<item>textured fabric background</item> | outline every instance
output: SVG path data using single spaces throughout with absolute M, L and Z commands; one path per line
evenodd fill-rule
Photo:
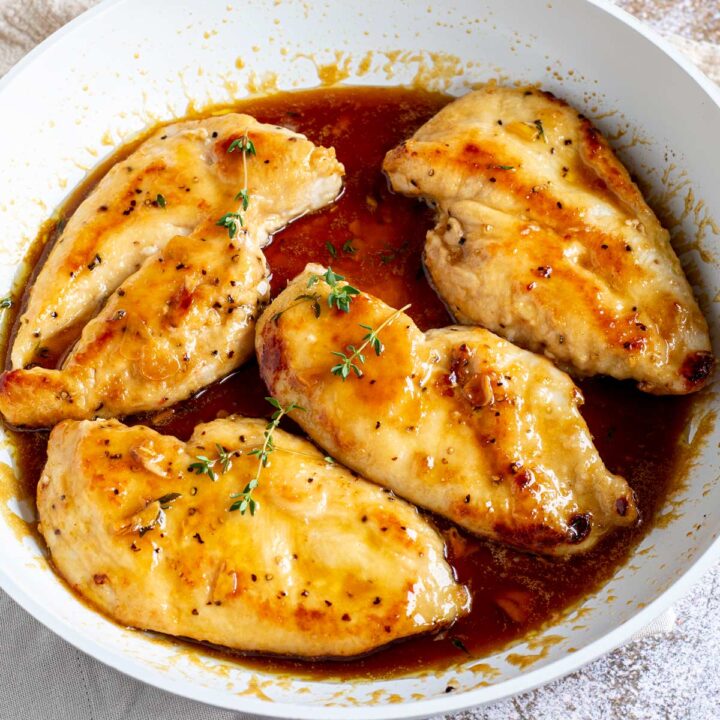
M 494 705 L 442 717 L 447 720 L 716 720 L 720 715 L 720 565 L 715 567 L 669 615 L 665 615 L 629 644 L 565 678 L 544 687 Z M 84 655 L 44 628 L 0 591 L 0 720 L 241 720 L 243 714 L 220 710 L 178 698 L 128 678 Z M 720 83 L 720 2 L 716 0 L 617 0 L 619 4 L 661 31 L 712 78 Z M 95 0 L 0 0 L 0 75 L 49 34 L 92 5 Z

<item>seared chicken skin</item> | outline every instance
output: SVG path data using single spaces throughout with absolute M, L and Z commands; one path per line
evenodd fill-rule
M 162 129 L 125 161 L 114 167 L 73 215 L 33 285 L 27 310 L 22 316 L 12 355 L 14 369 L 0 378 L 0 410 L 12 425 L 47 426 L 66 418 L 107 417 L 163 408 L 188 396 L 242 364 L 252 352 L 254 324 L 260 306 L 268 297 L 267 267 L 261 249 L 271 235 L 299 215 L 320 208 L 335 199 L 341 188 L 343 168 L 331 149 L 317 147 L 302 136 L 285 129 L 261 124 L 246 115 L 228 115 L 203 121 L 183 123 Z M 87 322 L 80 338 L 58 370 L 23 366 L 63 350 L 80 324 Z M 233 141 L 246 135 L 254 143 L 255 155 L 229 151 Z M 226 211 L 240 211 L 244 226 L 223 227 L 216 224 Z M 237 196 L 243 186 L 247 169 L 249 203 L 245 210 Z M 129 200 L 134 212 L 119 211 Z M 162 201 L 145 202 L 159 195 Z
M 589 549 L 608 529 L 635 524 L 638 516 L 633 494 L 624 479 L 607 471 L 595 448 L 588 428 L 578 410 L 583 398 L 569 377 L 544 358 L 521 349 L 481 328 L 455 326 L 422 333 L 407 315 L 395 311 L 376 298 L 362 293 L 352 299 L 348 313 L 327 306 L 330 288 L 322 277 L 325 269 L 312 264 L 273 301 L 258 321 L 256 344 L 261 374 L 272 394 L 283 403 L 296 402 L 308 410 L 293 417 L 313 439 L 344 464 L 411 501 L 444 516 L 473 533 L 534 552 L 561 556 Z M 364 355 L 345 380 L 331 370 L 342 361 L 338 353 L 352 354 L 351 346 Z M 369 343 L 361 350 L 364 337 L 390 319 L 378 335 L 381 353 Z M 315 293 L 318 305 L 305 297 Z
M 409 505 L 337 465 L 327 463 L 311 443 L 277 429 L 273 434 L 275 449 L 254 493 L 261 506 L 254 515 L 230 511 L 231 494 L 239 492 L 255 474 L 259 459 L 248 452 L 263 445 L 264 421 L 232 417 L 198 426 L 187 444 L 141 426 L 127 427 L 116 421 L 63 421 L 51 432 L 47 462 L 38 486 L 37 501 L 41 528 L 55 566 L 74 590 L 120 623 L 252 652 L 308 657 L 345 657 L 369 652 L 391 641 L 446 626 L 468 610 L 467 591 L 457 583 L 444 557 L 444 544 L 434 528 Z M 224 471 L 219 459 L 214 466 L 216 482 L 189 469 L 199 455 L 215 460 L 219 447 L 231 454 L 231 467 Z
M 383 166 L 396 192 L 426 199 L 437 208 L 437 226 L 428 233 L 424 261 L 432 282 L 458 322 L 482 325 L 510 340 L 584 374 L 598 373 L 636 381 L 641 389 L 656 394 L 684 394 L 701 388 L 714 367 L 707 325 L 663 227 L 601 134 L 582 115 L 552 95 L 535 90 L 487 86 L 448 105 L 417 131 L 413 137 L 388 153 Z

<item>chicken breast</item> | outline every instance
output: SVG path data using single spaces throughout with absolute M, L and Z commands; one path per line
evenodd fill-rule
M 323 267 L 311 265 L 274 300 L 258 321 L 256 344 L 261 374 L 272 394 L 283 403 L 295 402 L 308 409 L 294 418 L 311 438 L 343 463 L 414 503 L 446 517 L 475 534 L 534 552 L 560 556 L 587 550 L 612 527 L 633 525 L 639 518 L 633 494 L 624 479 L 606 470 L 578 408 L 583 397 L 570 378 L 546 359 L 519 348 L 481 328 L 455 326 L 422 333 L 407 315 L 362 292 L 351 297 L 348 313 L 328 305 L 328 298 L 342 293 L 342 281 L 330 287 Z
M 232 499 L 255 474 L 259 459 L 249 451 L 263 446 L 265 421 L 231 417 L 198 426 L 187 444 L 141 426 L 127 427 L 116 421 L 63 421 L 51 432 L 48 460 L 38 486 L 37 500 L 40 524 L 55 566 L 75 591 L 121 624 L 182 636 L 243 651 L 307 657 L 345 657 L 370 652 L 386 643 L 450 624 L 468 609 L 468 592 L 456 582 L 444 556 L 444 544 L 434 528 L 411 506 L 335 464 L 329 464 L 311 443 L 277 429 L 273 434 L 275 448 L 254 492 L 260 506 L 254 514 L 229 511 Z M 198 456 L 211 462 L 217 479 L 192 472 Z M 230 468 L 217 457 L 220 451 L 229 454 Z
M 428 233 L 424 261 L 431 280 L 458 322 L 483 326 L 524 347 L 541 353 L 581 374 L 603 374 L 636 381 L 643 391 L 660 394 L 689 393 L 705 385 L 714 365 L 707 325 L 664 229 L 601 134 L 576 110 L 546 92 L 488 86 L 449 104 L 405 142 L 387 154 L 383 166 L 395 191 L 425 199 L 437 208 L 437 226 Z
M 271 234 L 304 213 L 320 208 L 333 200 L 340 192 L 343 167 L 336 161 L 334 150 L 315 146 L 304 137 L 287 129 L 259 123 L 248 115 L 230 114 L 163 126 L 122 162 L 115 165 L 74 212 L 35 280 L 26 307 L 20 319 L 11 354 L 12 367 L 18 369 L 34 364 L 47 365 L 47 358 L 57 358 L 78 338 L 83 327 L 100 309 L 110 294 L 129 276 L 139 270 L 145 260 L 161 251 L 173 236 L 189 235 L 202 222 L 239 209 L 238 192 L 243 188 L 246 166 L 250 202 L 244 217 L 256 244 L 263 246 Z M 244 156 L 239 147 L 229 148 L 246 134 L 253 143 L 257 154 Z
M 267 266 L 262 251 L 244 235 L 229 242 L 227 231 L 211 222 L 187 236 L 175 236 L 158 255 L 146 259 L 141 268 L 114 292 L 100 313 L 87 324 L 80 339 L 59 370 L 37 367 L 10 371 L 0 376 L 0 409 L 7 421 L 16 426 L 50 426 L 65 418 L 80 419 L 121 416 L 134 413 L 161 409 L 191 395 L 236 368 L 253 354 L 255 319 L 269 296 Z
M 238 367 L 252 354 L 255 320 L 269 293 L 268 271 L 261 247 L 271 235 L 297 216 L 331 202 L 341 190 L 343 167 L 334 158 L 334 151 L 318 147 L 291 131 L 256 123 L 252 118 L 237 115 L 175 126 L 175 131 L 196 138 L 178 144 L 177 152 L 195 169 L 198 154 L 208 166 L 203 187 L 186 194 L 167 194 L 164 207 L 145 206 L 137 211 L 136 226 L 126 227 L 120 219 L 116 236 L 108 229 L 92 236 L 97 259 L 86 266 L 78 260 L 90 231 L 71 233 L 74 218 L 50 255 L 32 289 L 28 309 L 21 319 L 15 349 L 29 339 L 25 328 L 33 327 L 43 348 L 32 352 L 43 354 L 67 336 L 69 326 L 98 312 L 96 306 L 111 286 L 113 290 L 99 313 L 88 321 L 79 340 L 68 353 L 60 369 L 36 367 L 15 369 L 0 375 L 0 411 L 9 423 L 20 426 L 49 426 L 65 418 L 80 419 L 118 416 L 161 409 L 189 396 Z M 155 231 L 142 234 L 153 222 L 166 223 L 161 219 L 174 201 L 200 204 L 203 210 L 239 209 L 243 225 L 218 226 L 218 216 L 212 214 L 190 231 L 159 244 Z M 232 136 L 246 131 L 254 143 L 256 155 L 228 151 Z M 234 196 L 244 183 L 242 166 L 247 166 L 249 201 L 245 210 Z M 107 179 L 118 175 L 116 166 L 77 212 L 82 214 L 96 193 L 108 198 Z M 126 250 L 138 261 L 107 271 L 103 269 Z M 210 203 L 192 196 L 209 188 Z M 147 143 L 162 144 L 162 135 Z M 77 251 L 67 255 L 72 244 Z

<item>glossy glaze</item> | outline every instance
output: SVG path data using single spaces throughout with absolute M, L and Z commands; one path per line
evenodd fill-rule
M 606 471 L 578 409 L 583 397 L 568 375 L 541 356 L 525 351 L 482 328 L 451 326 L 422 333 L 406 314 L 363 292 L 351 297 L 347 311 L 331 306 L 331 293 L 349 286 L 334 279 L 324 267 L 311 263 L 265 310 L 257 324 L 256 351 L 262 377 L 272 395 L 284 405 L 296 402 L 307 410 L 293 416 L 312 439 L 341 462 L 414 503 L 442 515 L 475 534 L 533 552 L 561 556 L 589 550 L 609 529 L 636 524 L 638 514 L 632 493 L 624 479 Z M 350 357 L 346 377 L 335 373 L 341 352 Z M 377 329 L 378 344 L 361 349 L 369 328 Z
M 232 511 L 233 498 L 257 472 L 258 458 L 248 451 L 263 447 L 265 422 L 232 417 L 197 426 L 188 444 L 141 426 L 129 428 L 116 421 L 65 421 L 54 428 L 50 438 L 48 462 L 39 483 L 37 496 L 40 526 L 56 568 L 79 594 L 120 623 L 247 651 L 313 657 L 360 655 L 392 641 L 449 625 L 468 608 L 468 596 L 445 561 L 443 540 L 412 506 L 333 463 L 308 442 L 277 429 L 273 435 L 274 450 L 255 491 L 256 513 Z M 219 445 L 227 455 L 227 462 L 214 461 L 214 477 L 192 470 L 199 456 L 217 460 Z
M 12 425 L 49 426 L 65 418 L 109 417 L 165 408 L 187 397 L 241 365 L 251 355 L 254 322 L 269 293 L 266 263 L 260 249 L 272 234 L 297 217 L 332 202 L 340 192 L 343 169 L 331 149 L 316 146 L 301 135 L 238 113 L 172 125 L 159 130 L 133 153 L 115 165 L 74 212 L 35 279 L 19 322 L 11 353 L 12 370 L 0 376 L 0 411 Z M 235 145 L 246 137 L 255 152 L 246 154 Z M 217 225 L 232 212 L 231 227 Z M 55 367 L 59 354 L 65 357 L 59 368 Z M 245 191 L 247 204 L 237 193 Z
M 429 234 L 423 255 L 430 277 L 459 322 L 481 325 L 522 346 L 540 353 L 584 375 L 600 374 L 636 381 L 642 390 L 658 394 L 695 392 L 707 382 L 714 366 L 708 327 L 665 230 L 601 134 L 578 111 L 553 96 L 532 88 L 507 88 L 490 85 L 454 101 L 386 156 L 384 167 L 396 191 L 427 199 L 437 209 L 436 226 Z
M 451 565 L 472 593 L 472 611 L 447 633 L 405 641 L 366 658 L 346 663 L 308 663 L 289 660 L 241 658 L 242 665 L 317 677 L 385 677 L 426 668 L 436 668 L 467 659 L 466 650 L 477 659 L 543 624 L 593 591 L 616 571 L 649 528 L 676 476 L 677 447 L 693 398 L 655 397 L 636 391 L 630 384 L 599 378 L 580 382 L 586 402 L 582 409 L 602 458 L 610 470 L 626 477 L 637 496 L 644 522 L 637 528 L 615 531 L 588 554 L 560 562 L 522 553 L 471 537 L 441 519 L 435 518 L 448 542 Z M 409 313 L 421 330 L 447 325 L 450 319 L 443 305 L 424 278 L 420 255 L 434 215 L 424 204 L 390 193 L 380 169 L 384 154 L 416 130 L 450 100 L 446 96 L 398 89 L 326 89 L 315 92 L 282 95 L 244 102 L 237 108 L 267 122 L 281 124 L 306 133 L 313 142 L 334 146 L 347 171 L 346 190 L 337 204 L 322 212 L 302 218 L 277 235 L 265 253 L 271 268 L 273 293 L 277 292 L 310 261 L 327 262 L 354 282 L 393 306 L 412 301 Z M 132 419 L 183 439 L 189 438 L 196 423 L 213 420 L 219 413 L 237 412 L 256 417 L 267 413 L 266 390 L 254 362 L 173 409 Z M 23 481 L 32 494 L 45 461 L 47 432 L 14 433 Z M 68 201 L 61 214 L 69 214 L 109 168 L 105 163 Z M 51 243 L 56 234 L 49 224 L 33 251 L 41 263 L 43 243 Z M 348 239 L 355 252 L 341 251 Z M 297 431 L 293 422 L 285 427 Z

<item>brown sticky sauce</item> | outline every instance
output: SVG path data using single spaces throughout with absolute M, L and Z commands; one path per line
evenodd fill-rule
M 637 391 L 631 384 L 600 378 L 579 382 L 587 401 L 582 410 L 608 469 L 626 477 L 637 495 L 643 521 L 638 528 L 617 530 L 588 554 L 565 560 L 543 559 L 472 538 L 441 519 L 433 518 L 448 541 L 449 558 L 460 580 L 471 589 L 472 612 L 444 633 L 401 642 L 367 657 L 345 662 L 308 662 L 240 657 L 241 665 L 306 677 L 385 677 L 423 669 L 438 669 L 474 657 L 479 659 L 547 623 L 597 589 L 616 572 L 650 527 L 678 475 L 680 438 L 691 408 L 693 398 L 655 397 Z M 355 285 L 397 307 L 410 301 L 410 314 L 423 330 L 451 323 L 445 308 L 426 281 L 421 264 L 421 251 L 426 230 L 432 225 L 432 212 L 421 203 L 392 194 L 380 169 L 384 153 L 405 138 L 451 99 L 447 95 L 399 88 L 337 88 L 277 95 L 244 101 L 230 109 L 250 113 L 262 121 L 286 126 L 306 134 L 313 142 L 334 147 L 347 172 L 344 194 L 333 206 L 300 219 L 278 234 L 265 252 L 272 269 L 272 293 L 276 293 L 310 261 L 329 264 Z M 174 408 L 160 414 L 128 419 L 186 439 L 196 424 L 226 413 L 267 416 L 266 391 L 255 364 L 251 363 Z M 47 432 L 14 433 L 22 482 L 29 493 L 33 493 L 45 460 Z M 58 217 L 67 217 L 111 165 L 133 150 L 139 140 L 124 147 L 87 179 L 65 205 Z M 42 232 L 34 250 L 36 258 L 44 257 L 42 246 L 52 242 L 57 233 L 50 225 Z M 211 112 L 223 112 L 231 108 L 213 108 Z
M 28 494 L 25 487 L 18 482 L 12 467 L 4 463 L 0 463 L 0 515 L 5 523 L 21 542 L 26 537 L 35 535 L 34 530 L 34 525 L 28 522 L 10 507 L 10 501 L 14 500 L 19 503 L 33 503 L 33 494 Z

